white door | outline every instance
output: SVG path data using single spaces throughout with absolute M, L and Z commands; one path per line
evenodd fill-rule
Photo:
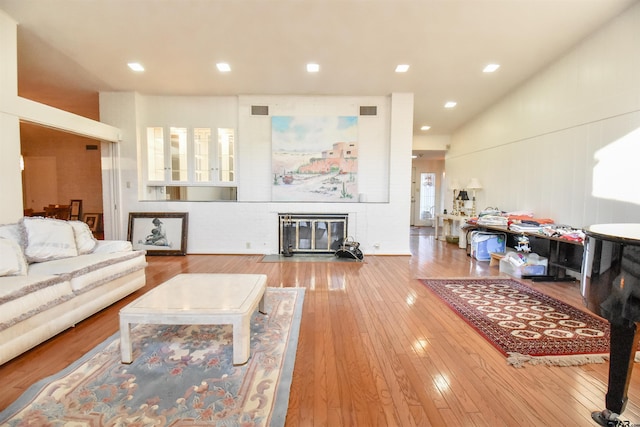
M 424 226 L 433 226 L 434 224 L 436 199 L 436 178 L 435 173 L 429 172 L 420 173 L 420 175 L 416 182 L 417 190 L 415 194 L 419 194 L 419 198 L 418 209 L 416 213 L 415 225 Z

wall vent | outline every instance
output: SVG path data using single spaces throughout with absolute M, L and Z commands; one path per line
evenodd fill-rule
M 253 105 L 252 107 L 251 105 L 251 115 L 269 115 L 269 107 L 267 106 L 257 106 Z
M 360 115 L 363 116 L 376 116 L 377 114 L 377 106 L 360 106 Z
M 86 145 L 86 150 L 98 150 L 98 146 L 96 145 Z

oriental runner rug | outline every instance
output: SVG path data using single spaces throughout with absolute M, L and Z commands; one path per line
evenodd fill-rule
M 15 402 L 0 413 L 0 425 L 77 426 L 181 426 L 284 426 L 295 357 L 304 296 L 304 288 L 267 288 L 265 300 L 267 314 L 254 313 L 251 324 L 251 354 L 248 362 L 240 367 L 232 364 L 232 329 L 230 325 L 138 325 L 132 328 L 133 362 L 129 365 L 121 363 L 119 333 L 113 336 L 61 372 L 32 386 Z
M 581 365 L 591 363 L 602 363 L 609 358 L 609 325 L 607 321 L 542 293 L 513 279 L 503 278 L 471 278 L 469 279 L 421 279 L 422 283 L 433 292 L 462 318 L 507 357 L 508 363 L 521 368 L 525 363 L 561 366 Z

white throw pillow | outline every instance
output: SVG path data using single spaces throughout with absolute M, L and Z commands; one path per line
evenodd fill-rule
M 0 237 L 0 276 L 27 275 L 27 265 L 21 246 L 13 240 Z
M 72 227 L 74 232 L 76 247 L 79 255 L 91 253 L 96 246 L 97 242 L 90 229 L 86 223 L 81 221 L 69 221 L 69 223 Z
M 24 231 L 20 223 L 14 223 L 12 224 L 6 224 L 0 225 L 0 238 L 3 238 L 11 240 L 17 243 L 22 247 L 24 246 L 24 237 L 23 235 Z
M 26 240 L 25 255 L 28 262 L 42 262 L 57 259 L 70 257 L 78 255 L 73 228 L 67 221 L 47 218 L 27 217 L 22 219 L 26 233 Z

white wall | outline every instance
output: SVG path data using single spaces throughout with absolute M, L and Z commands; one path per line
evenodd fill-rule
M 640 18 L 640 5 L 636 5 L 583 42 L 476 119 L 455 133 L 446 160 L 447 179 L 467 182 L 472 177 L 478 177 L 485 188 L 477 193 L 479 207 L 498 207 L 505 211 L 522 210 L 534 211 L 535 216 L 551 218 L 560 223 L 581 227 L 596 223 L 621 222 L 640 222 L 640 192 L 638 188 L 637 170 L 640 157 Z
M 0 224 L 14 222 L 22 216 L 23 208 L 20 165 L 19 118 L 16 113 L 17 91 L 17 64 L 16 23 L 10 17 L 0 10 L 0 67 L 0 191 L 2 203 L 0 203 Z
M 119 237 L 125 237 L 128 212 L 189 212 L 188 253 L 278 253 L 278 213 L 349 213 L 349 234 L 361 242 L 364 253 L 409 254 L 410 179 L 413 103 L 413 94 L 396 94 L 376 97 L 250 96 L 228 97 L 169 97 L 147 96 L 131 93 L 102 93 L 100 97 L 100 114 L 103 121 L 123 130 L 119 153 L 121 176 L 119 217 L 113 222 L 120 222 Z M 359 117 L 359 192 L 366 194 L 367 202 L 327 203 L 295 203 L 271 202 L 271 115 L 358 115 L 360 105 L 378 105 L 378 117 Z M 141 179 L 141 138 L 147 126 L 231 127 L 237 129 L 237 160 L 238 202 L 141 201 L 139 190 Z M 250 105 L 269 105 L 269 116 L 250 116 Z
M 17 96 L 17 23 L 0 9 L 0 79 L 0 224 L 14 222 L 23 216 L 23 210 L 22 187 L 20 165 L 20 137 L 19 122 L 22 120 L 106 141 L 117 141 L 119 130 L 108 125 Z
M 413 111 L 413 94 L 403 94 L 375 97 L 275 97 L 233 97 L 233 101 L 198 97 L 180 100 L 177 114 L 172 100 L 168 104 L 159 98 L 142 96 L 134 93 L 104 93 L 100 95 L 102 123 L 17 97 L 17 64 L 16 23 L 0 10 L 0 93 L 0 180 L 2 187 L 0 209 L 0 223 L 14 222 L 22 216 L 21 172 L 19 167 L 20 147 L 19 123 L 21 119 L 105 141 L 103 145 L 103 186 L 105 210 L 105 235 L 109 238 L 126 238 L 129 212 L 190 212 L 188 252 L 193 253 L 276 253 L 278 249 L 277 222 L 277 212 L 349 212 L 349 234 L 361 242 L 364 253 L 409 254 L 410 163 Z M 261 123 L 248 115 L 247 108 L 253 101 L 265 101 L 280 114 L 358 114 L 357 105 L 370 105 L 373 100 L 379 107 L 379 117 L 361 117 L 359 138 L 367 144 L 359 148 L 360 191 L 366 195 L 367 203 L 270 203 L 270 118 Z M 194 120 L 199 116 L 213 121 L 224 117 L 224 123 L 215 121 L 212 126 L 236 127 L 238 131 L 239 156 L 238 161 L 238 202 L 141 202 L 138 192 L 140 180 L 139 168 L 141 129 L 152 122 L 169 117 L 162 108 L 169 108 L 171 118 Z
M 451 135 L 415 135 L 413 141 L 413 150 L 440 151 L 447 150 L 451 142 Z

